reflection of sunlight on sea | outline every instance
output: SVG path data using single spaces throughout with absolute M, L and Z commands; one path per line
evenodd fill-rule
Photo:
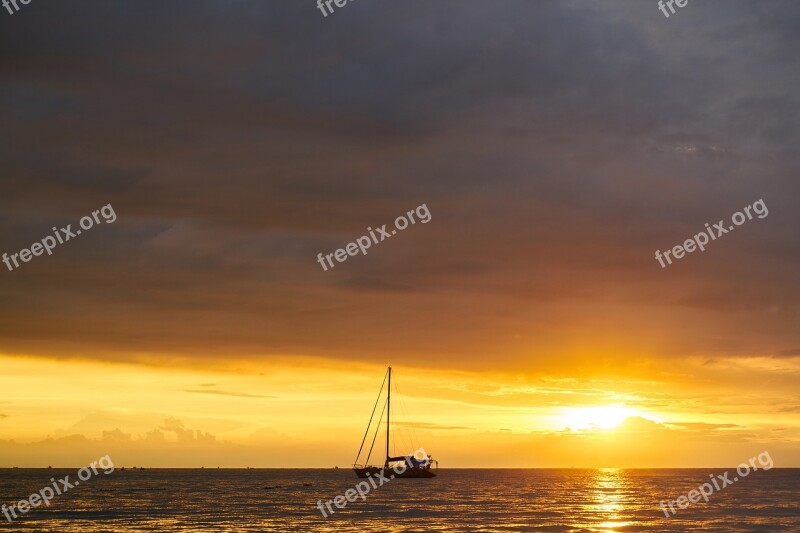
M 593 494 L 594 502 L 594 514 L 600 515 L 597 517 L 606 520 L 597 524 L 599 531 L 614 532 L 621 528 L 631 524 L 631 522 L 619 520 L 625 502 L 622 492 L 624 480 L 622 470 L 610 468 L 597 470 L 593 481 L 595 489 Z
M 15 531 L 72 532 L 182 531 L 191 532 L 220 531 L 228 532 L 297 531 L 345 532 L 456 531 L 576 531 L 599 532 L 648 531 L 705 531 L 800 530 L 800 515 L 796 504 L 800 491 L 800 470 L 778 469 L 760 471 L 712 496 L 711 502 L 695 504 L 667 519 L 659 507 L 659 500 L 673 500 L 708 479 L 709 471 L 696 469 L 630 470 L 617 469 L 441 470 L 434 479 L 394 480 L 370 492 L 364 501 L 357 499 L 323 519 L 316 502 L 331 499 L 360 482 L 350 470 L 216 470 L 170 470 L 120 471 L 94 479 L 53 500 L 51 507 L 33 509 L 13 526 Z M 36 489 L 49 485 L 49 478 L 75 474 L 68 470 L 0 470 L 0 504 L 18 501 Z

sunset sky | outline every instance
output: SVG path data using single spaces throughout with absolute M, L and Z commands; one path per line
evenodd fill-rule
M 696 0 L 666 20 L 652 1 L 360 0 L 323 18 L 313 0 L 254 2 L 223 0 L 136 2 L 32 2 L 12 16 L 0 11 L 0 253 L 13 254 L 110 203 L 117 217 L 10 271 L 0 262 L 0 467 L 78 466 L 109 453 L 117 465 L 161 467 L 346 467 L 353 461 L 387 365 L 393 365 L 398 389 L 398 453 L 410 425 L 442 467 L 682 467 L 735 465 L 768 449 L 777 467 L 800 467 L 800 209 L 800 127 L 800 5 L 795 1 Z M 433 217 L 324 272 L 316 254 L 328 254 L 423 203 Z M 663 269 L 653 257 L 760 199 L 770 211 Z

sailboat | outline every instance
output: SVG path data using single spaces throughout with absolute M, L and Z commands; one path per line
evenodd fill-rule
M 390 479 L 397 478 L 431 478 L 437 476 L 431 469 L 432 464 L 436 462 L 438 470 L 438 462 L 432 459 L 430 455 L 426 454 L 422 457 L 418 457 L 418 452 L 423 451 L 422 448 L 411 454 L 404 456 L 391 457 L 389 452 L 390 446 L 391 382 L 392 368 L 388 367 L 387 372 L 382 385 L 355 461 L 352 468 L 359 478 L 366 478 L 370 476 L 382 476 Z M 374 446 L 384 413 L 386 414 L 386 456 L 383 466 L 372 466 L 368 464 Z M 377 424 L 372 442 L 364 464 L 358 463 L 366 441 L 378 403 L 381 396 L 388 378 L 387 395 L 384 408 Z

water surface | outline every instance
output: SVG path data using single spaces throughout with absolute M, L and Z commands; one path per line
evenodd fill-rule
M 674 500 L 708 480 L 709 473 L 721 474 L 725 469 L 538 469 L 440 470 L 437 478 L 410 480 L 396 479 L 370 492 L 365 502 L 359 499 L 325 519 L 316 507 L 319 499 L 332 499 L 360 482 L 350 470 L 280 469 L 158 469 L 118 471 L 92 478 L 52 501 L 52 506 L 35 508 L 10 525 L 1 514 L 0 531 L 85 532 L 168 531 L 200 532 L 211 531 L 249 532 L 264 531 L 480 531 L 484 532 L 543 531 L 800 531 L 800 469 L 775 469 L 759 471 L 711 495 L 709 503 L 699 502 L 667 519 L 658 505 L 659 500 Z M 0 503 L 11 504 L 50 484 L 50 478 L 75 477 L 76 470 L 13 469 L 0 471 Z

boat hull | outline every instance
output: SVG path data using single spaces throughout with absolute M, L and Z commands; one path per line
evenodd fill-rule
M 401 473 L 396 472 L 393 468 L 364 467 L 353 469 L 358 478 L 377 477 L 383 477 L 388 479 L 401 478 L 399 479 L 418 478 L 432 478 L 437 475 L 429 469 L 425 468 L 407 468 Z

